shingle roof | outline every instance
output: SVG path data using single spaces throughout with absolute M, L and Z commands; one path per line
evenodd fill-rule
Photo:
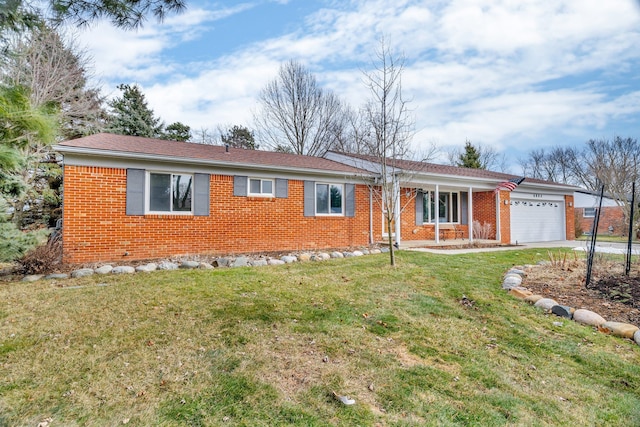
M 490 179 L 498 181 L 506 181 L 520 176 L 498 172 L 480 169 L 459 167 L 455 166 L 416 161 L 396 159 L 387 159 L 387 165 L 403 170 L 415 172 L 419 174 L 429 174 L 449 176 Z M 526 177 L 525 183 L 547 184 L 574 188 L 572 186 L 549 181 L 531 178 Z M 347 153 L 337 153 L 366 161 L 377 163 L 378 161 L 376 157 L 367 155 Z
M 295 169 L 300 169 L 339 172 L 364 175 L 368 173 L 360 169 L 324 158 L 274 152 L 233 148 L 227 149 L 223 146 L 171 141 L 141 137 L 101 133 L 63 142 L 57 145 L 62 153 L 67 148 L 77 148 L 109 152 L 113 152 L 165 157 L 173 159 L 192 159 L 234 164 L 279 167 Z

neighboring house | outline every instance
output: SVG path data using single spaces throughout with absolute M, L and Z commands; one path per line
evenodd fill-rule
M 628 225 L 625 220 L 623 207 L 615 199 L 605 195 L 602 200 L 601 212 L 598 224 L 598 234 L 626 235 L 628 231 Z M 593 231 L 593 225 L 595 220 L 596 212 L 600 204 L 600 193 L 580 189 L 574 193 L 576 222 L 578 227 L 586 234 L 591 234 Z
M 64 156 L 63 259 L 65 263 L 78 263 L 157 258 L 184 255 L 250 253 L 360 247 L 383 241 L 385 234 L 382 210 L 376 199 L 376 171 L 364 157 L 330 152 L 325 158 L 106 134 L 98 134 L 61 143 L 55 147 Z M 392 233 L 395 241 L 402 242 L 459 238 L 474 239 L 468 225 L 474 221 L 493 225 L 494 232 L 490 237 L 504 243 L 566 239 L 573 236 L 573 187 L 535 180 L 526 180 L 512 192 L 494 190 L 499 183 L 514 176 L 492 172 L 415 162 L 396 162 L 396 172 L 407 176 L 399 195 L 403 209 Z

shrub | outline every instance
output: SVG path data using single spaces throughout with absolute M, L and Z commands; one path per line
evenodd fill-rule
M 477 220 L 473 220 L 473 235 L 475 239 L 488 240 L 492 239 L 494 236 L 492 226 L 490 223 L 485 222 L 482 224 Z
M 20 265 L 19 271 L 23 274 L 42 274 L 52 270 L 61 263 L 62 257 L 62 243 L 60 238 L 52 238 L 45 244 L 38 246 L 25 255 L 18 261 Z

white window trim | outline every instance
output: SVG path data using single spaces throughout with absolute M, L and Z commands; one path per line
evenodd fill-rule
M 248 177 L 247 184 L 247 195 L 250 197 L 271 197 L 271 198 L 275 197 L 275 179 L 269 179 L 253 177 Z M 260 184 L 261 192 L 259 193 L 255 193 L 251 192 L 251 180 L 259 180 Z M 263 181 L 271 181 L 272 189 L 271 193 L 262 193 Z
M 341 216 L 345 216 L 345 185 L 342 183 L 320 182 L 316 182 L 314 187 L 315 207 L 315 216 L 330 216 L 334 217 Z M 317 194 L 317 189 L 318 185 L 329 185 L 329 213 L 318 213 Z M 331 210 L 331 195 L 330 197 L 331 186 L 341 187 L 341 213 L 332 213 Z
M 461 208 L 461 196 L 459 191 L 440 191 L 438 195 L 448 194 L 448 201 L 447 212 L 449 217 L 447 221 L 439 221 L 438 224 L 460 224 Z M 435 217 L 431 218 L 431 195 L 434 194 L 435 196 L 435 192 L 431 191 L 423 192 L 423 204 L 426 200 L 426 206 L 423 205 L 423 221 L 424 218 L 425 213 L 429 212 L 428 220 L 423 222 L 423 224 L 436 224 Z M 457 193 L 457 213 L 458 219 L 455 221 L 451 221 L 451 216 L 453 215 L 451 207 L 452 203 L 452 195 Z
M 583 214 L 583 218 L 595 218 L 595 216 L 597 208 L 584 208 Z M 587 215 L 587 209 L 591 209 L 594 211 L 592 211 L 593 213 L 589 215 Z
M 159 171 L 147 170 L 145 180 L 145 214 L 152 215 L 182 215 L 180 216 L 189 215 L 194 215 L 194 182 L 195 178 L 193 173 Z M 188 175 L 192 177 L 191 186 L 191 206 L 190 211 L 154 211 L 150 210 L 151 188 L 151 174 L 171 175 L 171 179 L 170 182 L 173 183 L 173 175 Z M 171 203 L 170 206 L 172 210 L 172 203 Z

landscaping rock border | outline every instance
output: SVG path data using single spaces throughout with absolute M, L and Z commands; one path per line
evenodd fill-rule
M 569 319 L 584 325 L 594 327 L 600 332 L 614 336 L 631 340 L 640 346 L 640 328 L 636 325 L 620 322 L 606 321 L 603 317 L 596 313 L 587 309 L 562 305 L 550 298 L 546 298 L 542 295 L 536 295 L 522 285 L 526 276 L 526 269 L 542 267 L 541 263 L 540 265 L 527 265 L 523 267 L 515 267 L 508 270 L 503 277 L 502 288 L 508 291 L 509 294 L 530 304 L 531 304 L 547 313 L 550 313 L 563 318 Z M 516 277 L 522 279 L 517 281 Z
M 182 260 L 163 260 L 156 263 L 150 262 L 146 264 L 113 266 L 107 263 L 94 268 L 85 267 L 74 270 L 69 274 L 65 273 L 54 273 L 46 275 L 28 275 L 23 277 L 22 282 L 33 282 L 39 280 L 78 278 L 97 274 L 101 275 L 112 274 L 130 274 L 149 273 L 160 270 L 195 269 L 204 269 L 209 270 L 223 268 L 250 267 L 257 267 L 271 265 L 281 265 L 298 262 L 319 262 L 331 259 L 337 259 L 362 256 L 370 254 L 379 254 L 387 251 L 375 248 L 341 252 L 336 250 L 330 253 L 322 252 L 305 252 L 282 255 L 278 257 L 272 256 L 257 255 L 253 256 L 249 255 L 228 256 L 214 258 L 210 263 L 186 259 Z

